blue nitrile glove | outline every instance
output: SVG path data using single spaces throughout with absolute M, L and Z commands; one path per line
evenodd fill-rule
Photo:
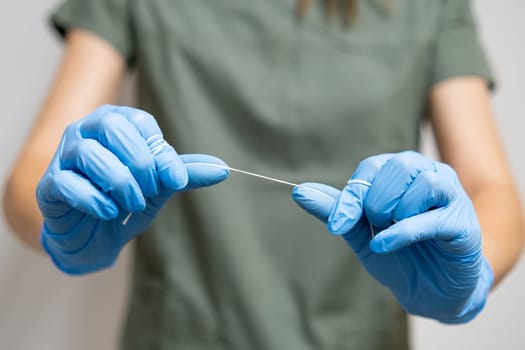
M 146 229 L 165 202 L 176 192 L 215 184 L 225 179 L 230 171 L 220 159 L 205 155 L 178 155 L 173 148 L 165 142 L 154 118 L 144 111 L 127 107 L 103 106 L 84 118 L 69 126 L 65 131 L 54 158 L 37 186 L 37 200 L 44 219 L 41 238 L 43 246 L 59 269 L 70 274 L 81 274 L 91 272 L 111 266 L 126 243 Z
M 403 308 L 409 313 L 436 319 L 445 323 L 462 323 L 471 320 L 482 310 L 493 282 L 493 272 L 481 252 L 481 230 L 474 208 L 452 168 L 442 163 L 433 161 L 415 152 L 405 152 L 396 154 L 384 154 L 363 160 L 342 192 L 323 184 L 307 183 L 294 188 L 293 197 L 306 211 L 327 223 L 330 232 L 343 236 L 368 272 L 381 283 L 390 289 Z

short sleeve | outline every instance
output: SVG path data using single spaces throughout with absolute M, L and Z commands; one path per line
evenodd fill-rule
M 89 31 L 106 41 L 120 53 L 125 59 L 128 65 L 133 62 L 135 46 L 132 33 L 132 29 L 131 12 L 129 4 L 129 0 L 66 0 L 55 10 L 51 17 L 51 21 L 54 26 L 63 37 L 70 28 L 78 28 Z
M 489 88 L 494 89 L 495 81 L 485 53 L 478 38 L 477 27 L 472 14 L 471 5 L 469 0 L 444 0 L 437 35 L 435 41 L 435 52 L 433 69 L 432 74 L 432 85 L 447 79 L 459 76 L 478 76 L 486 80 Z

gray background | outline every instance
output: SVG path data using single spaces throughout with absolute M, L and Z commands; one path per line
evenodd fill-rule
M 98 274 L 80 278 L 67 277 L 56 271 L 45 257 L 37 255 L 23 246 L 11 235 L 2 217 L 0 221 L 0 349 L 49 349 L 60 350 L 115 349 L 127 296 L 129 263 L 131 258 L 130 249 L 126 250 L 115 268 Z M 47 25 L 47 16 L 58 0 L 25 1 L 21 0 L 0 0 L 0 93 L 1 109 L 0 182 L 4 182 L 8 171 L 28 132 L 45 95 L 60 59 L 60 44 Z M 525 102 L 525 42 L 523 38 L 525 31 L 525 3 L 521 0 L 494 1 L 488 0 L 474 0 L 480 27 L 480 33 L 498 79 L 499 85 L 493 99 L 498 125 L 523 197 L 525 193 L 525 165 L 523 153 L 525 142 L 523 138 Z M 460 326 L 444 326 L 432 321 L 415 318 L 411 318 L 413 347 L 417 350 L 450 349 L 524 349 L 525 327 L 525 264 L 522 259 L 520 263 L 492 295 L 484 312 L 473 322 Z M 424 129 L 423 151 L 430 155 L 435 155 L 430 130 Z

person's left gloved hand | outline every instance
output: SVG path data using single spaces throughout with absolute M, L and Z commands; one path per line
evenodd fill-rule
M 135 108 L 106 105 L 97 109 L 85 117 L 69 125 L 64 132 L 56 153 L 37 186 L 36 197 L 42 216 L 41 242 L 44 249 L 58 268 L 65 273 L 76 275 L 95 272 L 112 266 L 125 245 L 147 229 L 168 200 L 178 192 L 191 190 L 216 184 L 227 178 L 229 174 L 228 166 L 220 159 L 210 155 L 198 154 L 179 155 L 164 139 L 159 125 L 151 114 Z
M 297 186 L 293 191 L 293 199 L 309 213 L 328 223 L 329 231 L 342 236 L 355 253 L 367 271 L 381 283 L 390 289 L 403 308 L 409 313 L 436 319 L 445 323 L 462 323 L 471 320 L 482 310 L 494 279 L 491 268 L 481 252 L 481 229 L 473 206 L 452 168 L 442 163 L 433 161 L 415 152 L 405 152 L 396 154 L 385 154 L 368 158 L 361 163 L 342 192 L 324 184 L 308 183 Z

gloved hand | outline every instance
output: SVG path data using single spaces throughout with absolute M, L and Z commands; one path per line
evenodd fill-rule
M 60 270 L 70 274 L 82 274 L 105 268 L 113 264 L 125 244 L 148 227 L 165 202 L 176 192 L 215 184 L 225 179 L 230 171 L 220 159 L 205 155 L 178 155 L 174 149 L 164 141 L 160 129 L 152 116 L 144 111 L 127 107 L 103 106 L 84 118 L 70 125 L 65 131 L 53 160 L 37 186 L 37 200 L 44 219 L 41 238 L 43 247 Z
M 328 224 L 329 231 L 344 238 L 368 272 L 389 289 L 408 313 L 436 319 L 445 323 L 462 323 L 471 320 L 482 310 L 493 282 L 493 272 L 481 252 L 481 230 L 474 208 L 452 168 L 442 163 L 433 161 L 415 152 L 405 152 L 396 154 L 384 154 L 363 160 L 342 192 L 324 184 L 306 183 L 293 188 L 293 197 L 302 208 Z

